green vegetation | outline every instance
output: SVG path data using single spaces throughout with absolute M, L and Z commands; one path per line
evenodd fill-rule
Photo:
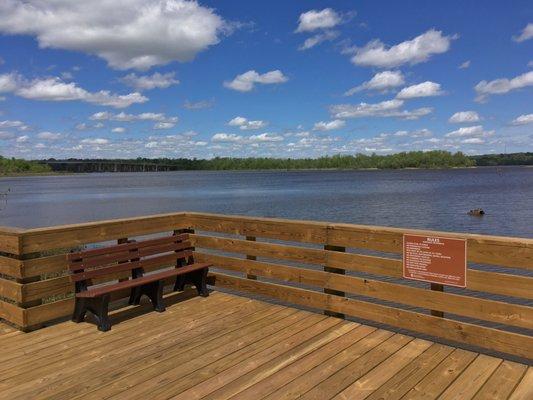
M 38 162 L 12 158 L 10 159 L 0 156 L 0 175 L 17 174 L 27 174 L 48 173 L 52 171 L 50 166 L 38 163 Z
M 471 157 L 476 163 L 477 166 L 493 166 L 516 165 L 533 165 L 533 155 L 532 151 L 527 153 L 500 154 L 496 154 L 473 156 Z
M 80 160 L 70 159 L 65 161 L 73 162 L 77 161 L 95 163 L 109 163 L 141 165 L 157 165 L 161 166 L 160 170 L 168 169 L 175 170 L 262 170 L 281 169 L 285 170 L 308 169 L 390 169 L 413 168 L 443 168 L 468 167 L 476 165 L 470 158 L 460 152 L 454 154 L 444 151 L 432 151 L 428 152 L 414 151 L 412 152 L 405 152 L 389 155 L 363 155 L 365 154 L 327 156 L 313 159 L 309 158 L 300 159 L 262 158 L 241 158 L 219 157 L 211 159 L 188 159 L 184 158 L 176 159 L 163 158 L 157 159 L 139 158 L 131 160 Z M 83 168 L 83 172 L 88 172 L 93 168 L 89 165 Z M 54 168 L 73 168 L 66 165 L 59 165 Z M 80 171 L 81 166 L 77 166 L 75 170 Z

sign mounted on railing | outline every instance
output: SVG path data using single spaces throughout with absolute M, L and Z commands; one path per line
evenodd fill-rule
M 447 238 L 439 237 L 404 234 L 403 239 L 403 276 L 404 278 L 451 286 L 466 287 L 466 269 L 467 265 L 466 248 L 466 239 Z

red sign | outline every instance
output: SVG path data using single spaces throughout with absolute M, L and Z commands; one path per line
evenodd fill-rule
M 403 278 L 459 287 L 466 287 L 466 269 L 467 265 L 466 254 L 466 239 L 460 239 L 404 234 L 403 239 Z

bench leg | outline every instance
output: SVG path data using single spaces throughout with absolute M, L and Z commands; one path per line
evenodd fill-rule
M 79 323 L 83 322 L 86 314 L 87 309 L 86 304 L 85 298 L 75 298 L 75 305 L 74 312 L 72 317 L 72 321 L 78 323 Z
M 109 331 L 111 328 L 111 324 L 108 315 L 110 297 L 109 293 L 102 296 L 94 298 L 75 298 L 75 309 L 71 320 L 77 323 L 83 322 L 87 311 L 91 312 L 97 319 L 98 330 L 103 331 Z
M 184 291 L 185 284 L 189 283 L 193 284 L 196 288 L 200 296 L 206 297 L 210 296 L 207 287 L 207 281 L 208 267 L 200 270 L 192 272 L 182 275 L 177 275 L 174 287 L 174 291 Z
M 111 330 L 111 324 L 108 315 L 110 296 L 109 294 L 105 294 L 99 298 L 94 299 L 96 304 L 94 308 L 95 314 L 98 320 L 98 330 L 105 332 Z
M 163 301 L 163 295 L 164 283 L 160 280 L 143 285 L 132 289 L 130 297 L 130 304 L 139 305 L 142 295 L 146 295 L 150 300 L 152 304 L 155 311 L 160 312 L 164 312 L 166 308 Z

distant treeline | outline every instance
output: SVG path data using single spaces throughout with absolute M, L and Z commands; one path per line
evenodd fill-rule
M 51 167 L 45 164 L 42 164 L 38 162 L 12 158 L 5 158 L 0 155 L 0 175 L 13 174 L 47 173 L 52 171 Z
M 528 152 L 526 153 L 498 154 L 471 156 L 471 157 L 475 162 L 477 166 L 494 166 L 517 165 L 533 165 L 533 152 Z
M 74 159 L 64 160 L 69 162 L 92 163 L 96 166 L 100 163 L 133 164 L 138 164 L 150 166 L 157 165 L 161 166 L 160 170 L 258 170 L 281 169 L 289 170 L 304 169 L 390 169 L 413 168 L 447 168 L 475 166 L 475 162 L 467 156 L 460 152 L 452 153 L 445 151 L 432 151 L 426 152 L 416 151 L 411 152 L 405 152 L 389 155 L 367 155 L 363 154 L 326 156 L 318 158 L 305 158 L 301 159 L 281 158 L 244 158 L 218 157 L 211 159 L 191 159 L 181 158 L 177 159 L 163 158 L 155 159 L 141 158 L 126 160 L 97 160 L 93 159 L 89 160 Z M 63 168 L 69 168 L 68 164 L 64 164 Z M 58 160 L 46 160 L 53 163 Z M 59 167 L 54 165 L 54 169 Z

